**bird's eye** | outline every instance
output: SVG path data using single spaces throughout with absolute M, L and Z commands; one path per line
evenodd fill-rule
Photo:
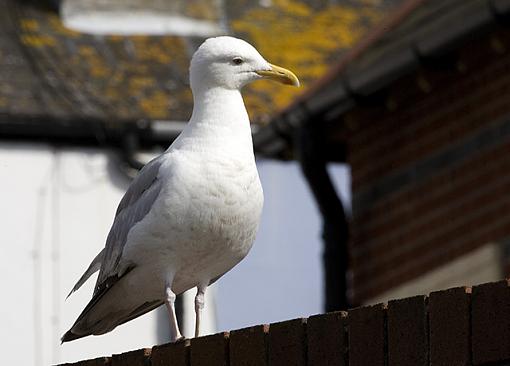
M 245 61 L 240 57 L 234 57 L 232 61 L 234 65 L 240 65 Z

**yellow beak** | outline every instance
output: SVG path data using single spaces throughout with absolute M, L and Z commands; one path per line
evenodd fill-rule
M 267 70 L 257 71 L 257 74 L 269 79 L 288 85 L 292 85 L 298 87 L 300 86 L 300 82 L 295 74 L 289 70 L 275 65 L 270 64 L 272 70 Z

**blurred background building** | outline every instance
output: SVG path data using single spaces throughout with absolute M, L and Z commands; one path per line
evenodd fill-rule
M 259 236 L 250 256 L 214 286 L 207 301 L 208 332 L 265 323 L 463 284 L 472 284 L 498 279 L 507 274 L 510 228 L 507 197 L 509 133 L 510 0 L 407 0 L 328 0 L 164 1 L 66 0 L 28 1 L 0 0 L 0 166 L 4 255 L 0 275 L 4 297 L 0 310 L 3 323 L 0 339 L 14 357 L 19 352 L 32 355 L 33 365 L 78 360 L 166 342 L 167 316 L 156 311 L 100 337 L 90 337 L 60 347 L 59 338 L 89 300 L 94 280 L 63 304 L 69 290 L 104 243 L 116 207 L 131 178 L 149 157 L 164 150 L 182 129 L 192 109 L 187 70 L 190 57 L 205 37 L 229 33 L 252 42 L 269 61 L 293 69 L 304 84 L 300 91 L 267 83 L 253 83 L 243 92 L 253 125 L 254 144 L 266 200 Z M 193 320 L 191 296 L 184 296 L 184 331 L 189 337 Z
M 352 214 L 348 227 L 349 237 L 350 280 L 348 301 L 352 305 L 382 301 L 392 298 L 424 293 L 437 289 L 498 279 L 508 274 L 510 219 L 508 212 L 506 174 L 508 162 L 510 97 L 509 62 L 510 33 L 508 27 L 510 2 L 497 0 L 447 1 L 440 2 L 415 0 L 404 3 L 311 88 L 299 97 L 272 122 L 283 136 L 297 136 L 277 153 L 282 154 L 286 148 L 298 151 L 305 172 L 326 217 L 325 232 L 334 232 L 330 245 L 326 236 L 326 249 L 335 252 L 342 237 L 338 218 L 342 216 L 341 206 L 331 204 L 332 193 L 328 191 L 327 179 L 322 178 L 318 166 L 333 161 L 348 163 L 351 170 Z M 267 141 L 280 139 L 274 134 Z

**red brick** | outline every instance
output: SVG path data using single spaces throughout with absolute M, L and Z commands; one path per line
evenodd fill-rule
M 453 194 L 449 199 L 445 199 L 444 204 L 439 204 L 436 210 L 419 210 L 415 207 L 409 218 L 402 216 L 399 226 L 387 226 L 379 229 L 379 233 L 375 235 L 371 230 L 367 231 L 359 229 L 354 229 L 352 234 L 357 236 L 357 242 L 352 244 L 358 248 L 354 257 L 353 266 L 357 263 L 366 267 L 373 265 L 372 261 L 365 260 L 372 256 L 379 260 L 393 256 L 393 252 L 404 251 L 412 245 L 415 246 L 420 243 L 449 230 L 454 226 L 469 220 L 478 220 L 476 216 L 485 216 L 502 203 L 500 198 L 505 196 L 496 192 L 504 192 L 510 185 L 510 176 L 501 176 L 494 179 L 487 179 L 486 188 L 474 188 L 472 192 L 459 193 L 457 197 Z M 372 218 L 367 217 L 365 222 L 368 226 Z M 358 273 L 361 268 L 355 269 Z
M 357 300 L 370 298 L 380 293 L 382 289 L 387 289 L 410 280 L 432 269 L 442 265 L 487 243 L 506 237 L 510 231 L 510 216 L 506 215 L 510 208 L 508 202 L 500 202 L 498 209 L 489 215 L 483 216 L 476 222 L 469 222 L 443 235 L 434 238 L 430 241 L 413 249 L 408 255 L 395 257 L 393 263 L 378 267 L 379 272 L 371 271 L 372 275 L 364 274 L 365 281 L 355 271 L 353 280 L 354 286 L 354 295 Z
M 472 356 L 474 365 L 479 365 L 504 361 L 510 361 L 510 288 L 507 281 L 499 281 L 501 282 L 490 283 L 474 287 L 472 293 L 472 308 L 471 312 L 472 330 Z
M 449 85 L 453 87 L 445 87 L 426 97 L 421 96 L 415 101 L 408 102 L 408 107 L 393 113 L 387 113 L 376 117 L 379 123 L 371 125 L 350 137 L 351 148 L 350 161 L 353 168 L 353 187 L 360 187 L 360 178 L 372 170 L 372 176 L 362 179 L 369 182 L 382 174 L 387 174 L 390 170 L 401 167 L 430 153 L 431 147 L 435 150 L 472 131 L 488 121 L 508 113 L 509 108 L 506 102 L 509 86 L 508 77 L 504 78 L 492 76 L 491 83 L 481 80 L 477 84 L 465 89 L 473 91 L 462 98 L 457 98 L 459 78 L 454 76 L 455 83 L 446 81 L 443 85 Z M 498 59 L 493 66 L 484 65 L 488 75 L 499 75 L 506 67 L 504 60 Z M 357 136 L 366 131 L 372 132 L 371 138 L 365 141 L 358 141 Z M 427 107 L 420 111 L 422 103 L 428 103 Z M 476 73 L 470 73 L 472 79 L 476 78 Z M 443 99 L 448 99 L 447 105 Z
M 428 324 L 426 306 L 427 299 L 426 296 L 416 296 L 404 299 L 389 301 L 387 313 L 388 361 L 388 366 L 428 366 Z
M 307 321 L 308 365 L 348 366 L 347 355 L 347 312 L 334 312 L 331 313 L 309 317 Z
M 151 362 L 152 366 L 189 366 L 189 354 L 190 342 L 187 338 L 187 340 L 181 342 L 173 343 L 169 343 L 162 345 L 152 347 Z
M 502 173 L 501 169 L 509 164 L 508 159 L 501 159 L 501 157 L 510 152 L 510 143 L 492 147 L 484 150 L 458 165 L 452 166 L 427 180 L 426 182 L 420 181 L 415 186 L 387 196 L 376 202 L 373 210 L 377 216 L 383 218 L 388 211 L 398 211 L 399 205 L 391 204 L 391 200 L 400 200 L 416 202 L 427 202 L 431 199 L 430 194 L 433 198 L 442 192 L 456 191 L 461 186 L 463 190 L 471 188 L 469 185 L 465 187 L 466 181 L 478 177 L 486 171 L 490 171 L 493 178 L 494 171 L 500 174 Z M 431 207 L 430 203 L 423 206 L 418 207 L 419 212 L 425 207 Z M 434 186 L 434 191 L 429 188 Z
M 510 152 L 510 144 L 504 144 L 504 148 L 492 149 L 469 160 L 459 167 L 448 169 L 441 174 L 400 191 L 394 193 L 377 201 L 367 212 L 354 220 L 353 241 L 359 249 L 355 251 L 355 256 L 364 256 L 364 250 L 368 245 L 372 246 L 380 240 L 374 240 L 402 230 L 409 231 L 427 219 L 436 217 L 441 214 L 445 214 L 461 204 L 467 202 L 470 196 L 478 196 L 483 192 L 493 192 L 494 186 L 498 187 L 509 181 L 509 174 L 503 174 L 510 170 L 510 159 L 499 159 L 500 156 Z M 363 234 L 362 240 L 355 238 Z M 402 222 L 406 222 L 410 224 L 403 226 Z M 373 239 L 367 243 L 365 239 Z
M 468 197 L 467 201 L 458 205 L 454 204 L 455 210 L 440 216 L 431 223 L 414 228 L 408 234 L 406 229 L 394 233 L 389 232 L 386 238 L 390 238 L 398 234 L 400 246 L 395 245 L 383 247 L 375 246 L 366 251 L 365 263 L 353 264 L 356 276 L 361 280 L 372 277 L 374 273 L 384 273 L 389 270 L 393 270 L 395 263 L 405 263 L 421 255 L 437 250 L 435 243 L 441 243 L 441 247 L 455 243 L 464 238 L 474 237 L 475 231 L 485 231 L 487 226 L 501 220 L 505 221 L 505 216 L 500 214 L 507 211 L 510 201 L 504 194 L 510 187 L 510 177 L 502 180 L 500 185 L 492 186 L 492 191 L 474 196 L 473 200 Z M 488 240 L 497 240 L 501 237 L 489 237 Z M 366 260 L 368 258 L 377 258 L 377 261 Z M 483 244 L 487 241 L 482 241 L 478 244 Z M 510 233 L 507 229 L 506 234 Z
M 372 179 L 393 169 L 403 166 L 416 158 L 420 158 L 445 145 L 451 143 L 453 137 L 457 139 L 469 133 L 488 120 L 492 120 L 508 113 L 508 104 L 504 103 L 508 92 L 509 78 L 493 77 L 490 83 L 480 78 L 474 73 L 470 73 L 467 78 L 471 82 L 478 79 L 469 89 L 471 93 L 463 93 L 464 98 L 457 98 L 458 86 L 462 79 L 456 75 L 452 75 L 455 82 L 450 82 L 452 88 L 444 87 L 425 98 L 421 97 L 409 103 L 397 112 L 387 112 L 378 117 L 380 123 L 364 130 L 375 130 L 373 135 L 368 141 L 362 142 L 356 140 L 356 135 L 352 136 L 352 152 L 350 160 L 353 166 L 358 167 L 353 172 L 353 183 L 355 187 L 361 182 L 360 178 L 364 176 L 363 181 Z M 491 65 L 485 64 L 483 69 L 487 75 L 498 75 L 506 68 L 505 60 L 496 57 Z M 421 104 L 428 105 L 420 114 Z M 383 130 L 377 130 L 377 126 L 383 126 Z M 366 176 L 372 170 L 372 176 Z
M 150 366 L 150 361 L 151 349 L 140 349 L 112 356 L 111 366 Z
M 460 287 L 431 293 L 429 299 L 430 350 L 430 366 L 466 366 L 470 365 L 470 298 L 471 288 Z
M 414 251 L 414 248 L 433 239 L 442 233 L 446 234 L 457 226 L 470 222 L 478 222 L 479 218 L 490 214 L 504 203 L 501 199 L 510 188 L 510 177 L 506 179 L 500 179 L 497 185 L 488 185 L 488 189 L 483 189 L 476 192 L 467 193 L 460 199 L 452 199 L 444 209 L 440 207 L 427 216 L 427 212 L 421 211 L 420 215 L 414 214 L 415 219 L 404 220 L 400 222 L 400 227 L 388 228 L 386 233 L 381 232 L 379 237 L 374 239 L 368 239 L 373 235 L 365 234 L 364 248 L 354 257 L 359 260 L 352 265 L 360 264 L 357 268 L 358 275 L 369 269 L 378 273 L 381 268 L 373 268 L 374 263 L 365 259 L 368 252 L 378 260 L 378 265 L 382 265 L 385 261 L 391 268 L 394 264 L 388 263 L 401 253 Z M 431 251 L 431 246 L 421 245 Z
M 269 328 L 269 365 L 274 366 L 284 365 L 287 366 L 306 366 L 306 319 L 297 318 L 292 320 L 271 324 Z
M 191 339 L 190 362 L 190 366 L 229 366 L 229 354 L 228 350 L 229 332 L 223 332 L 217 334 Z
M 386 366 L 386 331 L 385 327 L 386 319 L 386 307 L 383 303 L 371 306 L 357 308 L 348 311 L 348 322 L 349 366 Z
M 378 259 L 365 264 L 361 264 L 356 267 L 356 274 L 360 280 L 373 277 L 376 274 L 392 271 L 395 267 L 395 263 L 404 263 L 436 250 L 436 246 L 453 246 L 453 242 L 457 242 L 461 239 L 475 235 L 475 230 L 484 229 L 483 225 L 485 221 L 488 224 L 494 223 L 500 217 L 500 213 L 505 211 L 510 203 L 510 199 L 503 200 L 496 197 L 485 200 L 485 205 L 480 206 L 480 210 L 465 210 L 464 215 L 452 216 L 446 215 L 437 220 L 437 228 L 431 227 L 427 229 L 418 229 L 406 235 L 402 234 L 398 243 L 402 243 L 401 247 L 385 248 L 381 248 L 371 251 L 371 256 Z M 493 237 L 488 240 L 497 240 L 502 238 Z M 479 242 L 480 246 L 487 242 Z
M 268 351 L 267 353 L 268 341 L 267 336 L 269 329 L 269 325 L 259 325 L 230 332 L 230 364 L 237 366 L 260 366 L 267 365 L 268 361 Z

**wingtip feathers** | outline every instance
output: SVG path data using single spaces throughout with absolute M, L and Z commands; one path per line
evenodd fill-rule
M 69 330 L 61 337 L 61 345 L 66 342 L 72 341 L 81 338 L 85 336 L 83 335 L 77 335 L 73 333 Z

